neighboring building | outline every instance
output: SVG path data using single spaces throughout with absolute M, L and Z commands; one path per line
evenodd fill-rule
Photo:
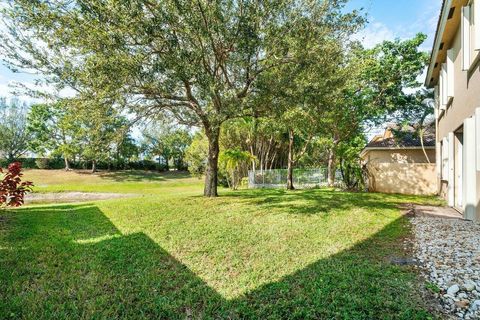
M 479 65 L 480 59 L 479 53 L 480 47 L 480 0 L 444 0 L 439 20 L 430 62 L 425 83 L 427 87 L 435 88 L 437 136 L 436 140 L 438 185 L 440 194 L 447 200 L 448 204 L 464 214 L 465 219 L 480 220 L 480 73 Z
M 415 128 L 409 127 L 400 129 L 396 126 L 390 126 L 386 129 L 384 134 L 376 136 L 369 142 L 360 155 L 368 177 L 368 187 L 369 191 L 390 193 L 413 194 L 422 194 L 431 195 L 437 193 L 437 183 L 435 169 L 435 132 L 432 124 L 427 127 L 423 136 L 423 148 L 420 138 L 415 133 Z

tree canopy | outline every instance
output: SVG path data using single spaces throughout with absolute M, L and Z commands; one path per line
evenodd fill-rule
M 264 74 L 286 65 L 302 65 L 313 56 L 328 55 L 332 41 L 348 41 L 350 35 L 358 29 L 363 20 L 356 12 L 345 13 L 344 6 L 347 0 L 325 1 L 281 0 L 260 2 L 248 0 L 208 1 L 201 0 L 193 1 L 118 1 L 44 1 L 12 0 L 2 14 L 10 31 L 3 35 L 1 47 L 11 67 L 35 69 L 45 75 L 47 80 L 60 88 L 68 86 L 77 91 L 77 99 L 94 99 L 125 107 L 139 115 L 147 117 L 160 112 L 168 112 L 182 124 L 202 126 L 209 141 L 209 148 L 204 195 L 217 196 L 217 174 L 219 147 L 218 141 L 221 124 L 230 119 L 254 114 L 252 99 Z M 275 105 L 265 104 L 261 108 L 270 109 Z

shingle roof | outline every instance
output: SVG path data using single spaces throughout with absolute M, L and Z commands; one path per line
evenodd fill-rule
M 374 138 L 366 145 L 365 149 L 372 148 L 398 148 L 421 147 L 421 143 L 420 139 L 417 134 L 415 134 L 415 126 L 409 126 L 406 128 L 400 128 L 394 125 L 387 128 L 385 132 L 391 131 L 391 137 L 380 137 L 378 136 Z M 435 147 L 435 130 L 433 125 L 430 125 L 425 128 L 425 132 L 423 138 L 423 143 L 425 147 Z

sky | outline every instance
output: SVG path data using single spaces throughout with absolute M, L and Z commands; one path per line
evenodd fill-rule
M 347 11 L 363 8 L 369 22 L 364 30 L 359 33 L 355 37 L 363 42 L 366 47 L 371 47 L 385 40 L 404 39 L 413 37 L 416 33 L 421 32 L 425 33 L 428 37 L 421 50 L 430 51 L 432 47 L 437 21 L 442 0 L 351 0 L 347 5 Z M 9 86 L 15 81 L 28 85 L 34 82 L 35 77 L 28 74 L 13 73 L 3 65 L 0 65 L 0 97 L 12 97 L 12 90 Z M 30 102 L 34 102 L 31 98 L 22 96 L 21 99 Z
M 351 0 L 347 6 L 347 10 L 357 9 L 362 8 L 367 16 L 368 23 L 365 29 L 361 31 L 358 36 L 363 42 L 366 47 L 371 47 L 385 40 L 392 40 L 397 38 L 404 39 L 413 37 L 417 33 L 421 32 L 426 34 L 428 37 L 421 50 L 430 51 L 432 47 L 441 5 L 442 0 Z

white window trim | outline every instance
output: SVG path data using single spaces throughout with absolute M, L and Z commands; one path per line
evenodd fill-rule
M 473 9 L 473 14 L 474 34 L 474 50 L 479 51 L 480 49 L 480 0 L 475 0 L 472 5 Z
M 442 162 L 441 167 L 442 165 L 441 174 L 441 179 L 445 181 L 448 181 L 448 138 L 446 137 L 445 136 L 442 140 Z
M 462 61 L 463 70 L 465 71 L 469 70 L 471 64 L 470 51 L 470 29 L 471 19 L 470 9 L 471 9 L 470 5 L 466 5 L 468 6 L 462 7 L 461 14 L 461 28 L 462 32 L 461 41 L 461 45 L 463 53 Z M 478 2 L 480 1 L 475 1 Z
M 476 170 L 479 171 L 480 171 L 480 107 L 475 109 L 475 128 L 476 134 L 475 132 L 476 138 Z
M 462 187 L 463 195 L 463 201 L 464 217 L 467 219 L 474 220 L 476 215 L 477 199 L 477 192 L 476 173 L 475 166 L 472 164 L 476 163 L 476 135 L 475 131 L 476 123 L 475 119 L 472 117 L 464 120 L 463 159 L 462 167 L 463 171 L 463 189 Z
M 455 204 L 455 150 L 454 146 L 455 146 L 454 142 L 455 137 L 453 132 L 449 132 L 448 135 L 448 202 L 449 206 L 453 207 Z
M 441 93 L 440 91 L 441 97 L 441 103 L 440 108 L 441 110 L 445 110 L 447 106 L 448 102 L 448 80 L 447 65 L 448 64 L 444 63 L 441 66 L 441 73 L 440 77 L 441 81 Z
M 441 181 L 442 171 L 442 165 L 443 161 L 442 156 L 442 144 L 441 142 L 437 142 L 436 145 L 436 166 L 437 176 Z
M 454 79 L 455 75 L 454 64 L 455 54 L 454 49 L 451 49 L 447 51 L 447 64 L 446 68 L 447 78 L 447 95 L 448 99 L 453 98 L 454 96 Z

